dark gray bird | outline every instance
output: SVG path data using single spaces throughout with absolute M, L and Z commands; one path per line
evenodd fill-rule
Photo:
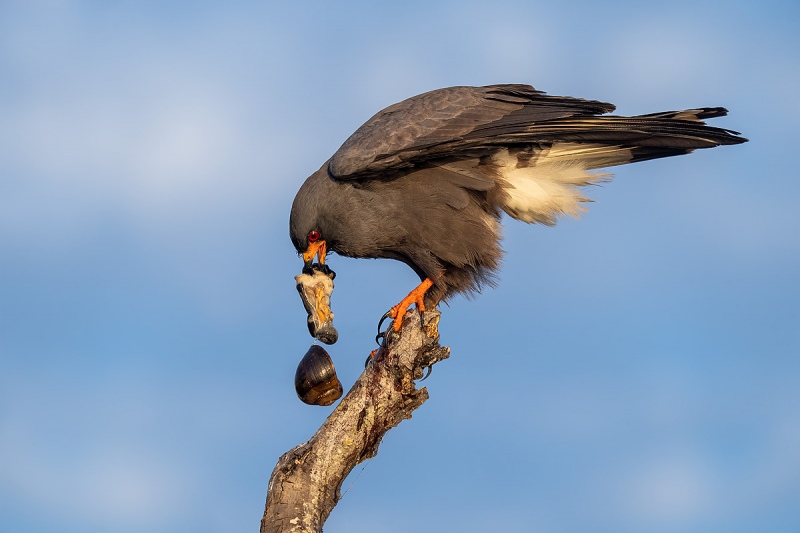
M 307 179 L 295 197 L 290 216 L 290 237 L 308 269 L 316 256 L 323 265 L 328 251 L 355 258 L 392 258 L 408 264 L 423 282 L 389 312 L 397 330 L 408 307 L 415 302 L 422 310 L 458 293 L 467 293 L 492 283 L 503 251 L 499 245 L 501 212 L 524 222 L 552 225 L 563 215 L 580 215 L 587 200 L 581 188 L 608 180 L 611 175 L 591 170 L 651 159 L 689 153 L 695 149 L 747 142 L 734 131 L 707 126 L 702 120 L 726 115 L 727 110 L 720 107 L 673 111 L 629 117 L 606 115 L 616 108 L 611 103 L 548 95 L 526 85 L 495 85 L 483 87 L 451 87 L 418 95 L 382 110 L 360 127 L 317 172 Z

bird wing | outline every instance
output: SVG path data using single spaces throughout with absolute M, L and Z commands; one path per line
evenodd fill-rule
M 479 87 L 454 87 L 432 91 L 413 97 L 384 109 L 370 119 L 348 138 L 330 160 L 329 169 L 334 177 L 342 180 L 367 178 L 379 173 L 412 167 L 431 160 L 444 157 L 482 155 L 486 153 L 487 148 L 509 143 L 527 142 L 521 137 L 531 137 L 530 126 L 556 120 L 577 117 L 591 117 L 615 110 L 612 104 L 569 97 L 550 96 L 527 85 L 514 84 Z
M 579 159 L 586 168 L 598 168 L 687 153 L 695 149 L 747 142 L 736 131 L 707 126 L 702 120 L 727 115 L 727 109 L 719 107 L 663 112 L 629 117 L 604 114 L 616 109 L 612 104 L 569 97 L 548 95 L 529 86 L 516 84 L 479 87 L 455 87 L 427 92 L 381 110 L 351 135 L 329 161 L 329 171 L 334 178 L 341 180 L 367 179 L 379 174 L 413 167 L 436 160 L 436 164 L 490 155 L 503 148 L 536 144 L 547 146 L 555 144 L 584 145 L 579 151 L 569 150 L 570 158 Z

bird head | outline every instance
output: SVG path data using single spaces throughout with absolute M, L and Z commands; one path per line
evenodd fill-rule
M 314 180 L 307 180 L 298 192 L 293 203 L 290 216 L 290 237 L 295 248 L 304 261 L 304 270 L 310 269 L 316 257 L 320 265 L 324 265 L 327 252 L 328 241 L 326 236 L 327 228 L 324 222 L 325 202 L 324 195 L 320 193 L 314 185 Z

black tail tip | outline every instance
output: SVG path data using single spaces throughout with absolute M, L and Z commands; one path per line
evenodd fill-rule
M 715 107 L 711 108 L 701 108 L 697 110 L 696 117 L 701 120 L 720 117 L 726 116 L 728 114 L 728 110 L 723 107 Z

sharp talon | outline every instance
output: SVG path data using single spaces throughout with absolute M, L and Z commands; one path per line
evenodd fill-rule
M 382 347 L 385 343 L 385 340 L 386 332 L 381 332 L 376 335 L 375 340 L 378 345 Z
M 392 312 L 391 310 L 384 313 L 384 314 L 379 321 L 378 325 L 378 329 L 379 335 L 384 334 L 386 333 L 381 331 L 383 330 L 381 330 L 383 322 L 387 319 L 391 318 L 391 314 Z
M 424 381 L 431 375 L 432 371 L 432 365 L 429 365 L 424 369 L 428 371 L 427 372 L 420 380 L 420 381 Z

